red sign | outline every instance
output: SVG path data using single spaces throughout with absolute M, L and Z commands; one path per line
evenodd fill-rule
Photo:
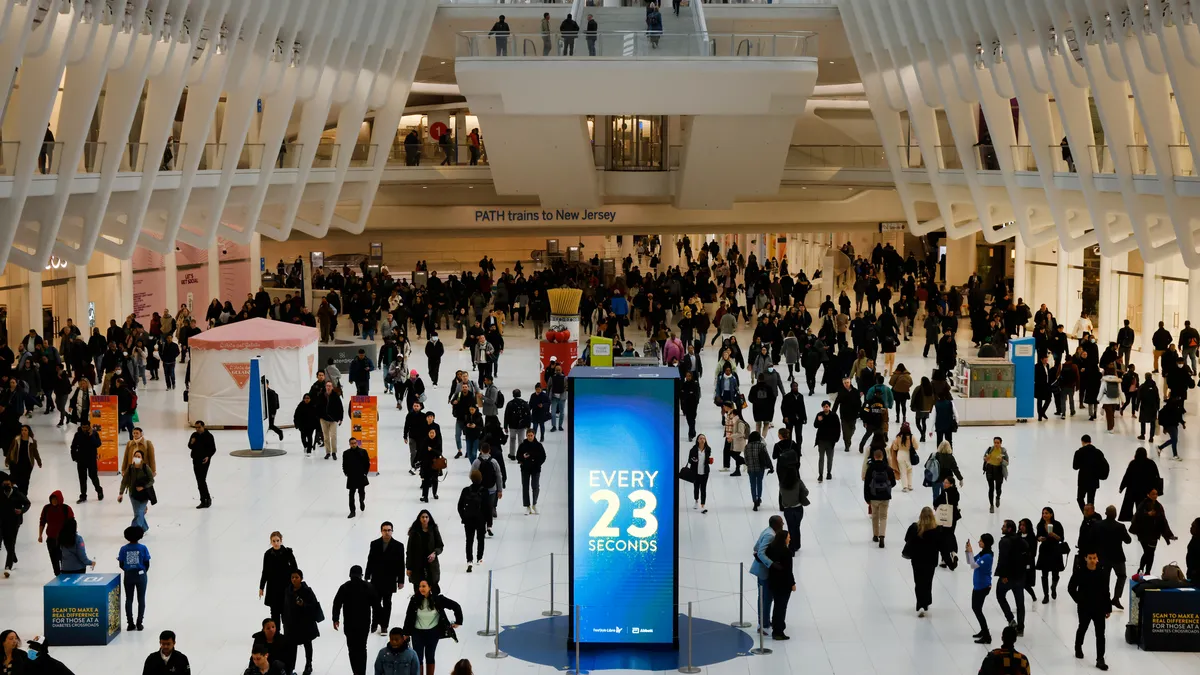
M 449 131 L 447 125 L 441 122 L 436 122 L 430 125 L 429 132 L 431 137 L 436 141 L 440 141 L 441 137 Z
M 250 363 L 246 362 L 225 362 L 223 366 L 237 385 L 239 389 L 244 389 L 249 380 L 250 374 Z
M 377 398 L 373 396 L 355 396 L 350 398 L 351 428 L 351 437 L 358 439 L 360 446 L 366 450 L 370 459 L 370 471 L 378 474 L 378 423 Z
M 89 417 L 94 429 L 98 432 L 101 439 L 101 446 L 98 452 L 97 467 L 99 472 L 110 474 L 119 472 L 118 459 L 118 448 L 119 440 L 117 396 L 90 396 L 89 403 Z

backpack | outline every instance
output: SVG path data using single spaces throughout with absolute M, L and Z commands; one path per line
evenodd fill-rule
M 490 489 L 494 488 L 497 484 L 496 468 L 493 462 L 490 458 L 485 461 L 481 459 L 479 469 L 482 475 L 482 479 L 481 484 L 486 488 Z
M 937 457 L 935 452 L 926 461 L 924 467 L 923 486 L 927 487 L 931 487 L 936 484 L 940 476 L 940 462 Z
M 1105 393 L 1106 397 L 1114 399 L 1119 399 L 1120 395 L 1120 381 L 1107 381 L 1105 384 Z
M 498 390 L 495 399 L 495 407 L 498 409 L 502 408 L 505 404 L 505 399 L 503 393 Z
M 464 494 L 462 502 L 461 515 L 464 519 L 477 519 L 483 515 L 483 500 L 478 490 L 469 487 L 464 489 Z
M 880 466 L 876 465 L 871 470 L 868 485 L 868 491 L 871 497 L 875 498 L 879 498 L 890 495 L 891 484 L 887 474 L 892 470 L 886 466 Z
M 138 397 L 135 390 L 130 389 L 131 407 L 131 411 L 136 411 L 138 404 Z

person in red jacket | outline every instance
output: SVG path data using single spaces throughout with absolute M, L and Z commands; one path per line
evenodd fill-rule
M 64 522 L 75 517 L 70 506 L 65 504 L 61 491 L 55 491 L 50 495 L 48 504 L 44 505 L 40 515 L 38 543 L 45 541 L 55 576 L 60 575 L 60 568 L 61 554 L 58 543 L 58 536 Z

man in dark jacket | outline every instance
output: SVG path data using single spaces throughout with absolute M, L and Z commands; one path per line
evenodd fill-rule
M 509 437 L 509 459 L 515 460 L 517 447 L 524 436 L 523 432 L 531 426 L 531 414 L 529 402 L 522 398 L 520 389 L 513 389 L 512 397 L 505 406 L 503 424 L 506 433 Z
M 351 382 L 355 384 L 357 396 L 367 396 L 369 391 L 370 374 L 374 369 L 374 365 L 370 359 L 366 357 L 365 350 L 359 349 L 355 359 L 352 360 L 349 367 L 349 378 Z
M 30 508 L 31 504 L 26 495 L 19 491 L 8 474 L 0 471 L 0 542 L 6 550 L 6 558 L 3 576 L 7 579 L 10 575 L 10 571 L 17 560 L 15 548 L 18 532 L 23 522 L 23 516 Z
M 1106 509 L 1104 520 L 1098 525 L 1099 533 L 1098 550 L 1105 568 L 1110 569 L 1116 578 L 1113 595 L 1112 606 L 1123 609 L 1120 599 L 1125 590 L 1126 570 L 1126 562 L 1123 545 L 1131 543 L 1131 538 L 1124 524 L 1118 520 L 1117 508 L 1110 504 Z
M 405 551 L 403 543 L 393 538 L 394 528 L 390 521 L 386 521 L 381 524 L 381 537 L 370 544 L 365 574 L 365 579 L 370 582 L 380 602 L 379 610 L 375 615 L 372 629 L 378 628 L 379 635 L 386 635 L 389 629 L 392 606 L 392 597 L 395 592 L 403 589 L 405 581 Z
M 790 392 L 784 395 L 781 405 L 781 412 L 784 428 L 788 430 L 798 444 L 802 444 L 803 429 L 807 422 L 807 416 L 802 396 L 799 390 L 799 383 L 793 379 L 790 386 Z
M 461 491 L 457 509 L 465 531 L 467 571 L 471 572 L 475 561 L 482 563 L 485 545 L 485 532 L 490 506 L 490 500 L 487 487 L 484 486 L 482 472 L 474 469 L 470 474 L 471 484 Z M 476 550 L 473 558 L 472 540 L 476 540 Z M 532 429 L 527 432 L 532 434 Z
M 840 415 L 843 437 L 846 446 L 844 451 L 849 452 L 859 412 L 862 407 L 861 393 L 852 386 L 850 378 L 846 376 L 843 380 L 843 388 L 838 393 L 833 405 L 832 411 Z
M 1016 524 L 1011 520 L 1005 520 L 1002 526 L 1002 536 L 998 544 L 994 574 L 999 580 L 996 593 L 997 601 L 1010 625 L 1015 620 L 1006 595 L 1012 591 L 1017 606 L 1016 621 L 1017 635 L 1023 635 L 1025 613 L 1024 600 L 1024 586 L 1025 574 L 1024 561 L 1027 555 L 1025 542 L 1018 536 Z
M 1085 564 L 1076 566 L 1068 584 L 1068 593 L 1076 601 L 1079 623 L 1075 638 L 1075 658 L 1080 659 L 1084 658 L 1082 646 L 1089 624 L 1094 624 L 1097 656 L 1096 667 L 1101 670 L 1109 670 L 1104 660 L 1105 644 L 1105 621 L 1111 613 L 1111 606 L 1108 596 L 1107 571 L 1099 565 L 1099 556 L 1096 551 L 1086 552 Z
M 174 341 L 174 336 L 169 334 L 161 350 L 161 355 L 164 371 L 164 377 L 167 390 L 174 390 L 176 386 L 175 366 L 181 354 L 180 346 Z
M 344 608 L 345 627 L 344 631 L 351 668 L 353 675 L 366 675 L 366 644 L 373 616 L 378 610 L 379 600 L 371 584 L 363 580 L 363 569 L 357 565 L 350 567 L 350 578 L 338 590 L 334 598 L 332 614 L 333 626 L 336 631 L 340 629 L 340 618 Z
M 1092 445 L 1090 435 L 1083 435 L 1081 439 L 1083 445 L 1075 452 L 1073 460 L 1073 469 L 1078 471 L 1077 484 L 1077 502 L 1082 513 L 1086 504 L 1094 504 L 1095 496 L 1101 481 L 1107 479 L 1109 474 L 1109 465 L 1102 451 Z
M 533 430 L 529 428 L 526 432 L 526 438 L 520 445 L 517 451 L 517 459 L 521 473 L 523 504 L 526 509 L 526 515 L 537 514 L 537 502 L 540 490 L 540 475 L 542 467 L 546 460 L 546 453 L 542 444 L 535 439 Z
M 264 376 L 263 381 L 264 396 L 266 401 L 266 407 L 268 423 L 268 431 L 273 431 L 277 433 L 280 441 L 283 441 L 283 431 L 275 425 L 275 417 L 280 406 L 278 394 L 269 385 L 269 381 Z
M 337 459 L 337 429 L 342 422 L 344 415 L 344 409 L 340 395 L 335 388 L 333 382 L 326 380 L 324 384 L 324 390 L 318 397 L 314 397 L 314 404 L 320 418 L 321 431 L 326 451 L 325 459 Z
M 688 441 L 694 441 L 696 437 L 696 422 L 700 400 L 702 395 L 700 385 L 696 378 L 696 372 L 689 371 L 684 374 L 684 379 L 680 387 L 680 408 L 688 424 Z
M 1158 328 L 1153 334 L 1151 339 L 1153 351 L 1153 373 L 1159 373 L 1159 360 L 1162 355 L 1170 345 L 1172 341 L 1171 333 L 1164 328 L 1164 322 L 1160 321 L 1158 324 Z
M 87 499 L 87 485 L 89 477 L 95 489 L 99 500 L 103 500 L 103 489 L 98 479 L 97 463 L 98 459 L 98 451 L 102 443 L 98 432 L 91 425 L 90 421 L 85 418 L 73 437 L 70 446 L 71 458 L 77 465 L 77 471 L 80 488 L 80 496 L 76 503 L 84 503 Z
M 190 675 L 190 664 L 188 658 L 182 653 L 175 650 L 176 635 L 173 631 L 165 630 L 160 633 L 159 643 L 161 648 L 147 656 L 144 663 L 142 675 Z
M 194 426 L 195 430 L 191 436 L 188 443 L 201 503 L 195 508 L 202 509 L 210 507 L 212 503 L 207 484 L 207 475 L 210 468 L 210 460 L 216 453 L 215 440 L 211 433 L 207 431 L 203 420 L 197 420 Z
M 1043 355 L 1035 367 L 1035 397 L 1037 404 L 1038 421 L 1048 419 L 1046 412 L 1052 400 L 1052 384 L 1055 378 L 1053 370 L 1049 364 L 1049 355 Z
M 819 452 L 818 463 L 818 482 L 832 478 L 831 473 L 834 448 L 841 434 L 841 425 L 837 414 L 831 410 L 830 402 L 826 400 L 821 403 L 821 411 L 817 414 L 813 425 L 816 430 L 816 444 Z

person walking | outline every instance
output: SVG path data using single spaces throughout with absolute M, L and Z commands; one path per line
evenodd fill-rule
M 439 588 L 440 574 L 440 557 L 444 549 L 444 545 L 438 526 L 427 509 L 422 509 L 410 527 L 407 534 L 406 574 L 415 589 L 420 581 L 427 581 L 435 590 Z
M 1157 464 L 1148 458 L 1147 450 L 1143 447 L 1139 447 L 1135 451 L 1134 457 L 1129 463 L 1119 485 L 1119 491 L 1124 493 L 1119 515 L 1119 520 L 1126 522 L 1132 521 L 1135 508 L 1143 501 L 1151 489 L 1157 489 L 1162 493 L 1163 481 Z
M 1049 506 L 1045 506 L 1041 513 L 1041 518 L 1037 524 L 1036 537 L 1039 543 L 1036 569 L 1041 571 L 1042 589 L 1042 604 L 1048 604 L 1052 598 L 1057 600 L 1057 588 L 1060 574 L 1065 568 L 1065 557 L 1071 548 L 1065 540 L 1063 527 L 1055 518 L 1054 510 Z M 1053 584 L 1049 581 L 1052 576 Z
M 525 438 L 525 431 L 531 429 L 531 411 L 528 400 L 521 398 L 521 389 L 513 389 L 512 398 L 504 408 L 503 425 L 506 433 L 510 439 L 509 443 L 508 454 L 510 460 L 517 460 L 517 448 Z
M 913 379 L 911 374 L 901 362 L 890 376 L 889 381 L 895 405 L 895 423 L 907 422 L 907 406 L 913 384 Z
M 370 544 L 364 578 L 370 583 L 379 600 L 380 606 L 373 619 L 371 630 L 378 629 L 379 635 L 387 635 L 392 609 L 392 596 L 405 585 L 405 552 L 403 543 L 394 538 L 394 525 L 389 521 L 384 521 L 380 527 L 381 536 Z
M 280 406 L 279 398 L 277 392 L 269 386 L 269 380 L 264 377 L 262 381 L 266 406 L 268 426 L 267 431 L 274 431 L 282 442 L 283 438 L 283 432 L 280 428 L 276 426 L 275 417 Z
M 291 573 L 298 569 L 293 550 L 282 545 L 282 533 L 275 531 L 270 534 L 270 546 L 264 553 L 259 585 L 258 597 L 264 598 L 264 604 L 271 610 L 271 618 L 278 622 L 283 614 L 286 587 L 290 584 Z
M 403 628 L 404 633 L 412 635 L 415 649 L 419 662 L 424 669 L 424 675 L 434 675 L 436 668 L 436 650 L 439 640 L 449 637 L 458 641 L 454 631 L 462 625 L 463 617 L 461 606 L 456 602 L 438 593 L 437 588 L 423 579 L 416 587 L 416 592 L 410 600 L 406 613 Z M 447 611 L 453 613 L 453 622 L 448 618 Z
M 60 574 L 60 566 L 61 554 L 58 535 L 66 521 L 75 519 L 75 515 L 71 508 L 64 503 L 63 494 L 59 491 L 55 491 L 50 496 L 47 504 L 43 505 L 39 518 L 38 537 L 38 543 L 46 543 L 47 549 L 55 577 Z
M 523 504 L 526 510 L 526 515 L 537 514 L 537 502 L 540 490 L 540 474 L 547 457 L 543 445 L 535 439 L 532 429 L 525 429 L 526 437 L 517 450 L 517 459 L 521 474 Z
M 772 563 L 768 569 L 768 588 L 772 596 L 773 606 L 771 619 L 772 625 L 772 639 L 781 641 L 791 639 L 785 634 L 787 608 L 792 593 L 796 591 L 796 581 L 793 571 L 793 561 L 794 553 L 789 541 L 791 535 L 787 532 L 783 532 L 773 540 L 765 553 Z
M 1036 567 L 1037 545 L 1035 527 L 1030 519 L 1023 518 L 1018 522 L 1017 535 L 1023 546 L 1022 566 L 1024 571 L 1024 590 L 1029 594 L 1032 601 L 1037 602 L 1036 591 L 1037 572 Z
M 360 446 L 358 438 L 352 437 L 349 440 L 349 448 L 343 453 L 342 464 L 342 470 L 346 480 L 346 488 L 348 492 L 349 513 L 348 518 L 356 517 L 355 500 L 355 492 L 358 496 L 359 507 L 365 514 L 365 488 L 369 484 L 370 458 L 366 450 Z M 365 664 L 365 650 L 362 656 Z
M 194 472 L 201 503 L 195 508 L 202 509 L 211 507 L 212 500 L 207 483 L 207 477 L 211 464 L 210 460 L 216 453 L 215 440 L 211 432 L 207 431 L 205 424 L 202 420 L 197 420 L 194 425 L 195 431 L 191 434 L 188 444 Z
M 722 406 L 725 411 L 725 438 L 726 442 L 723 454 L 723 465 L 722 472 L 727 472 L 731 458 L 734 465 L 734 471 L 729 476 L 734 477 L 741 476 L 741 466 L 745 463 L 744 453 L 751 429 L 749 423 L 745 421 L 740 412 L 733 403 L 726 403 Z
M 743 454 L 747 474 L 749 481 L 754 512 L 759 510 L 762 500 L 763 483 L 765 472 L 775 473 L 766 445 L 758 431 L 751 431 Z
M 377 654 L 374 664 L 374 675 L 421 675 L 420 668 L 420 663 L 416 653 L 410 646 L 410 642 L 402 627 L 391 628 L 388 634 L 388 643 Z
M 487 519 L 485 510 L 490 500 L 487 490 L 482 483 L 482 472 L 473 469 L 470 473 L 471 484 L 463 488 L 460 494 L 457 508 L 465 533 L 465 551 L 467 563 L 467 573 L 471 572 L 476 561 L 482 565 L 485 547 L 485 534 Z M 475 554 L 472 553 L 472 541 L 475 541 Z
M 800 476 L 800 457 L 795 445 L 788 445 L 778 456 L 776 466 L 778 472 L 779 490 L 779 508 L 783 513 L 789 535 L 788 549 L 793 554 L 798 551 L 801 545 L 800 527 L 804 513 L 804 507 L 809 505 L 809 492 Z M 781 437 L 787 430 L 780 430 Z
M 588 14 L 585 31 L 585 39 L 587 46 L 589 56 L 593 57 L 597 55 L 596 48 L 596 42 L 598 38 L 598 24 L 595 20 L 593 14 Z
M 283 617 L 285 633 L 298 648 L 303 645 L 305 656 L 305 667 L 302 675 L 311 675 L 313 670 L 313 642 L 320 634 L 318 625 L 325 617 L 316 595 L 304 580 L 304 575 L 301 569 L 292 570 L 288 586 L 285 591 Z
M 1155 554 L 1158 543 L 1161 538 L 1168 545 L 1177 538 L 1173 533 L 1169 525 L 1163 505 L 1159 502 L 1157 489 L 1151 489 L 1145 499 L 1139 504 L 1128 532 L 1137 537 L 1142 549 L 1142 553 L 1137 572 L 1147 574 L 1152 574 Z
M 10 577 L 13 568 L 18 559 L 15 549 L 18 532 L 23 522 L 23 516 L 31 508 L 31 503 L 23 492 L 16 488 L 10 476 L 6 473 L 0 472 L 0 543 L 6 551 L 5 565 L 3 575 L 6 579 Z
M 1107 571 L 1099 565 L 1099 554 L 1094 551 L 1085 552 L 1085 565 L 1076 565 L 1068 584 L 1068 592 L 1077 604 L 1077 611 L 1079 623 L 1075 637 L 1075 658 L 1084 659 L 1083 644 L 1089 625 L 1093 625 L 1096 643 L 1096 669 L 1107 671 L 1108 667 L 1104 660 L 1105 646 L 1105 621 L 1111 614 L 1112 607 L 1107 594 Z
M 963 477 L 956 458 L 953 453 L 953 448 L 948 440 L 939 441 L 936 454 L 926 461 L 926 470 L 929 470 L 931 461 L 935 463 L 937 470 L 936 475 L 931 486 L 933 498 L 935 501 L 944 488 L 944 482 L 949 478 L 952 483 L 956 477 L 959 485 L 963 484 Z
M 1162 450 L 1169 445 L 1172 451 L 1171 459 L 1175 461 L 1183 461 L 1178 452 L 1179 429 L 1181 425 L 1185 424 L 1183 419 L 1185 411 L 1183 397 L 1175 396 L 1173 391 L 1171 396 L 1158 413 L 1158 423 L 1168 436 L 1168 440 L 1157 447 L 1157 454 L 1161 456 Z
M 989 513 L 994 513 L 996 507 L 1000 505 L 1003 482 L 1007 479 L 1008 472 L 1009 456 L 1003 445 L 1002 437 L 996 436 L 993 440 L 993 444 L 985 453 L 983 459 L 983 470 L 988 486 Z
M 305 456 L 310 456 L 315 446 L 314 437 L 319 428 L 319 416 L 315 408 L 312 397 L 309 393 L 305 393 L 295 409 L 293 415 L 293 424 L 300 433 Z
M 1111 570 L 1115 580 L 1111 606 L 1121 609 L 1125 609 L 1119 600 L 1125 591 L 1125 582 L 1127 577 L 1126 560 L 1123 545 L 1133 542 L 1124 524 L 1117 519 L 1117 510 L 1115 506 L 1110 505 L 1106 508 L 1104 520 L 1099 524 L 1100 538 L 1100 556 L 1105 568 Z
M 892 496 L 891 492 L 896 483 L 896 476 L 884 456 L 884 451 L 877 447 L 872 450 L 871 458 L 866 462 L 862 471 L 862 477 L 864 488 L 864 499 L 869 505 L 873 538 L 873 542 L 877 542 L 879 548 L 884 548 L 887 522 L 888 507 Z
M 439 478 L 447 466 L 442 449 L 442 437 L 438 426 L 434 424 L 427 427 L 426 438 L 419 456 L 418 463 L 420 476 L 422 480 L 421 484 L 422 496 L 419 500 L 424 503 L 428 503 L 431 489 L 434 499 L 438 499 L 438 490 Z M 426 416 L 427 421 L 431 420 L 432 412 Z
M 912 471 L 913 459 L 916 455 L 917 442 L 908 423 L 903 422 L 899 431 L 887 450 L 889 464 L 895 472 L 899 481 L 902 485 L 902 492 L 912 492 Z
M 14 484 L 21 493 L 28 495 L 31 478 L 35 462 L 38 468 L 42 468 L 42 462 L 38 449 L 38 445 L 33 433 L 32 428 L 28 425 L 21 425 L 19 433 L 11 442 L 6 454 L 5 461 Z
M 1085 504 L 1095 504 L 1095 496 L 1101 481 L 1106 480 L 1109 474 L 1109 465 L 1102 451 L 1095 447 L 1090 436 L 1085 434 L 1081 438 L 1082 446 L 1075 452 L 1073 460 L 1073 469 L 1078 472 L 1077 479 L 1077 503 L 1082 513 Z
M 89 477 L 99 500 L 103 500 L 104 492 L 98 478 L 98 454 L 102 443 L 98 431 L 92 427 L 90 420 L 85 417 L 72 438 L 70 446 L 70 459 L 75 462 L 80 489 L 80 495 L 76 504 L 87 502 L 87 489 Z
M 333 601 L 333 628 L 344 633 L 352 675 L 366 675 L 367 661 L 366 643 L 370 630 L 379 612 L 379 598 L 371 584 L 364 580 L 362 567 L 355 565 L 350 568 L 349 579 L 340 586 Z M 345 620 L 343 626 L 340 620 L 343 616 Z
M 818 451 L 818 473 L 817 480 L 820 484 L 826 479 L 832 479 L 832 471 L 833 453 L 837 442 L 842 436 L 842 426 L 836 413 L 832 411 L 830 402 L 826 400 L 821 402 L 821 410 L 815 417 L 813 425 L 816 429 L 816 443 Z
M 342 422 L 345 413 L 340 393 L 336 390 L 333 382 L 327 379 L 324 388 L 324 393 L 319 395 L 315 402 L 315 406 L 319 417 L 322 437 L 326 451 L 324 458 L 336 460 L 337 440 L 337 431 Z
M 978 543 L 979 547 L 979 553 L 974 553 L 969 538 L 966 542 L 965 551 L 968 564 L 973 571 L 971 608 L 980 626 L 980 631 L 972 636 L 977 644 L 990 644 L 992 639 L 983 610 L 983 606 L 992 588 L 992 573 L 994 557 L 992 547 L 994 540 L 990 533 L 983 533 Z
M 1018 528 L 1012 520 L 1005 520 L 1001 529 L 1001 537 L 998 547 L 998 554 L 996 558 L 994 576 L 1000 580 L 996 590 L 997 601 L 1010 627 L 1016 628 L 1017 635 L 1023 635 L 1025 614 L 1024 591 L 1026 572 L 1025 568 L 1028 557 L 1028 543 L 1018 533 Z M 1007 598 L 1009 591 L 1013 592 L 1016 609 L 1015 619 Z
M 699 509 L 703 515 L 708 513 L 707 504 L 707 487 L 713 461 L 711 448 L 708 444 L 706 435 L 699 434 L 689 452 L 687 461 L 693 472 L 693 491 L 694 509 Z
M 283 675 L 289 675 L 294 673 L 296 657 L 296 645 L 285 635 L 279 630 L 279 623 L 276 619 L 266 618 L 261 621 L 262 630 L 252 635 L 254 649 L 264 649 L 270 661 L 280 663 Z
M 916 602 L 916 610 L 919 618 L 925 616 L 932 602 L 932 583 L 942 545 L 942 535 L 931 507 L 926 506 L 922 508 L 917 521 L 909 526 L 905 536 L 905 544 L 901 556 L 910 561 L 913 573 Z
M 493 455 L 491 445 L 484 442 L 480 447 L 481 452 L 471 466 L 471 470 L 480 470 L 484 487 L 489 491 L 489 502 L 485 507 L 485 513 L 487 524 L 487 536 L 493 536 L 492 527 L 493 518 L 495 517 L 498 501 L 502 496 L 507 479 L 506 469 L 501 460 L 501 456 Z
M 153 488 L 154 482 L 154 476 L 149 467 L 145 465 L 142 450 L 136 450 L 133 455 L 131 467 L 123 475 L 118 495 L 118 502 L 123 501 L 123 497 L 126 492 L 130 493 L 131 505 L 134 516 L 131 524 L 145 531 L 149 528 L 145 515 L 150 505 L 157 501 Z
M 1153 443 L 1160 402 L 1159 388 L 1151 372 L 1147 372 L 1142 382 L 1136 391 L 1138 409 L 1135 413 L 1140 425 L 1140 432 L 1137 440 L 1146 440 L 1146 428 L 1148 423 L 1150 429 L 1149 442 Z
M 170 630 L 165 630 L 160 633 L 159 642 L 159 649 L 147 656 L 143 666 L 142 675 L 187 674 L 191 672 L 189 660 L 185 654 L 176 650 L 176 634 Z
M 916 428 L 921 433 L 920 442 L 925 442 L 928 431 L 928 419 L 933 409 L 936 399 L 932 385 L 928 377 L 922 377 L 921 382 L 912 392 L 910 404 L 915 418 Z
M 117 558 L 118 564 L 123 574 L 123 585 L 125 597 L 125 613 L 128 625 L 127 630 L 142 630 L 146 607 L 145 602 L 151 558 L 148 548 L 140 542 L 145 532 L 140 528 L 131 526 L 125 529 L 123 534 L 126 544 L 118 551 Z M 135 594 L 137 599 L 138 611 L 136 623 L 133 617 L 133 606 Z

